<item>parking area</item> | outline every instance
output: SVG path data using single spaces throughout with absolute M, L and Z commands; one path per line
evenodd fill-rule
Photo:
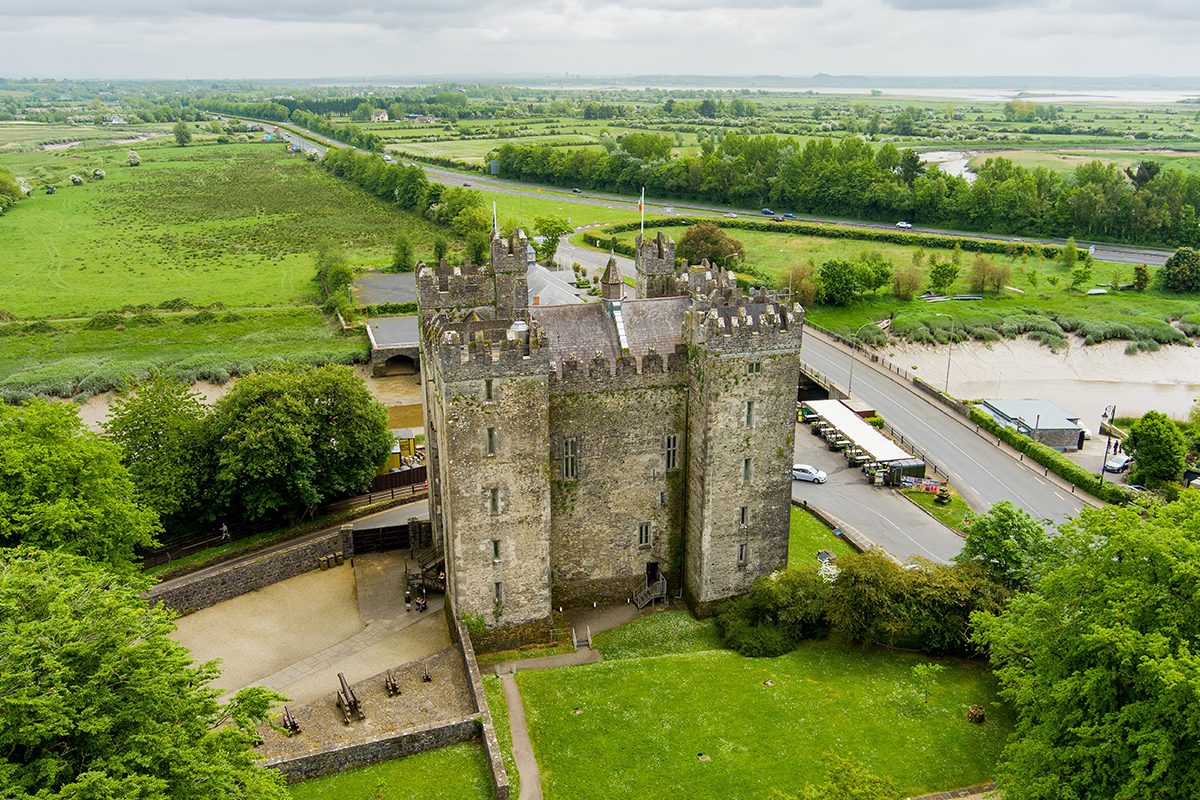
M 890 487 L 875 487 L 868 484 L 866 477 L 857 467 L 851 468 L 841 453 L 828 450 L 824 440 L 811 434 L 808 424 L 797 424 L 793 463 L 810 464 L 827 473 L 829 479 L 823 484 L 793 481 L 792 494 L 794 499 L 804 501 L 840 523 L 852 528 L 901 561 L 917 555 L 940 562 L 947 562 L 961 551 L 962 539 Z

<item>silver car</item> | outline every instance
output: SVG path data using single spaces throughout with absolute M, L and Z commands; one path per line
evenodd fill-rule
M 812 482 L 820 484 L 826 482 L 827 478 L 827 474 L 813 466 L 805 464 L 794 464 L 793 469 L 793 479 L 803 481 Z

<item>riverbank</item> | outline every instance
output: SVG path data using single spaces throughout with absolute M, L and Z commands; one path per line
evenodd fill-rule
M 1200 347 L 1166 346 L 1156 352 L 1125 355 L 1125 341 L 1110 341 L 1088 346 L 1072 336 L 1069 347 L 1056 351 L 1024 338 L 987 343 L 971 342 L 945 346 L 894 344 L 877 351 L 894 364 L 913 372 L 938 389 L 946 388 L 947 364 L 949 359 L 949 394 L 962 400 L 1043 398 L 1081 416 L 1081 422 L 1095 432 L 1105 407 L 1115 404 L 1120 416 L 1139 416 L 1149 410 L 1158 410 L 1174 418 L 1184 418 L 1200 393 Z

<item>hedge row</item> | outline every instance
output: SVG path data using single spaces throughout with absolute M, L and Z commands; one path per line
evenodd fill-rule
M 952 249 L 957 245 L 964 251 L 1006 255 L 1011 249 L 1024 247 L 1039 248 L 1046 258 L 1055 258 L 1059 252 L 1059 246 L 1036 244 L 1026 245 L 1005 241 L 936 234 L 916 233 L 855 227 L 846 225 L 824 225 L 806 222 L 782 224 L 766 220 L 739 220 L 681 217 L 653 221 L 654 227 L 687 227 L 704 222 L 713 222 L 722 228 L 781 233 L 800 236 L 817 236 L 829 238 L 873 241 L 929 248 Z M 638 230 L 641 226 L 640 221 L 607 226 L 600 232 L 612 238 L 603 241 L 616 241 L 614 234 Z
M 373 316 L 395 316 L 416 314 L 418 311 L 418 304 L 415 300 L 411 302 L 397 303 L 390 302 L 372 305 L 367 306 L 368 313 Z
M 1125 503 L 1133 496 L 1120 485 L 1110 481 L 1102 482 L 1100 476 L 1089 472 L 1057 451 L 1009 428 L 997 424 L 991 416 L 975 407 L 970 410 L 970 419 L 982 428 L 995 435 L 1003 441 L 1074 485 L 1100 499 L 1112 503 Z
M 488 170 L 485 165 L 467 162 L 451 158 L 427 155 L 392 149 L 387 151 L 399 159 L 425 163 L 457 170 L 464 170 L 483 173 Z

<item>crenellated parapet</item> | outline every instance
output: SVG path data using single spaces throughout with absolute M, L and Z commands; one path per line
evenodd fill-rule
M 685 330 L 688 341 L 715 351 L 732 352 L 799 348 L 802 336 L 803 308 L 797 304 L 789 308 L 772 297 L 739 297 L 739 304 L 727 304 L 728 298 L 719 296 L 710 301 L 698 303 L 687 312 Z
M 676 278 L 675 257 L 675 244 L 672 238 L 659 231 L 655 239 L 645 241 L 640 233 L 635 239 L 636 297 L 642 299 L 672 296 L 671 291 Z
M 685 384 L 688 374 L 686 346 L 679 345 L 665 358 L 651 347 L 648 353 L 640 358 L 627 355 L 611 360 L 598 352 L 593 358 L 583 361 L 574 353 L 562 362 L 560 371 L 550 371 L 550 393 L 589 393 L 638 389 Z
M 549 370 L 549 351 L 543 329 L 523 311 L 516 319 L 472 320 L 453 322 L 444 314 L 438 316 L 425 327 L 424 333 L 430 350 L 437 358 L 444 380 L 448 382 L 523 375 L 545 375 Z
M 451 265 L 443 258 L 441 264 L 433 268 L 419 262 L 416 269 L 416 285 L 421 311 L 425 313 L 436 311 L 452 311 L 483 306 L 495 306 L 496 292 L 495 278 L 490 267 L 473 265 L 469 259 L 462 265 Z

